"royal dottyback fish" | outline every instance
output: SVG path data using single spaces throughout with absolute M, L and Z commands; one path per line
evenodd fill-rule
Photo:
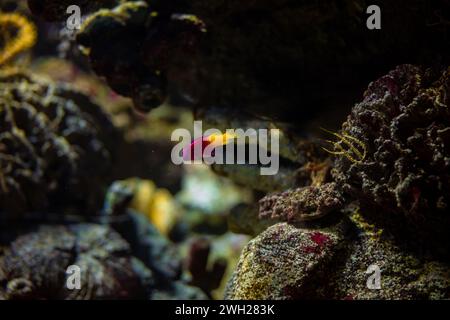
M 203 136 L 192 141 L 190 144 L 183 148 L 182 152 L 183 160 L 188 161 L 201 160 L 209 156 L 214 157 L 214 149 L 227 144 L 238 136 L 235 134 L 225 133 L 223 134 L 214 134 L 207 136 Z M 209 154 L 203 154 L 208 146 L 212 146 L 211 147 L 212 152 Z

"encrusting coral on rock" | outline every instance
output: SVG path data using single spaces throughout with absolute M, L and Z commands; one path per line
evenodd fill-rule
M 230 299 L 341 299 L 347 300 L 366 299 L 449 299 L 450 275 L 448 265 L 435 260 L 421 260 L 398 247 L 388 238 L 375 239 L 365 230 L 349 221 L 345 220 L 333 227 L 316 229 L 298 228 L 285 223 L 280 223 L 270 227 L 250 242 L 243 251 L 238 265 L 228 285 L 225 298 Z M 367 272 L 373 264 L 381 269 L 381 288 L 377 290 L 370 289 L 367 285 L 367 281 L 372 272 Z

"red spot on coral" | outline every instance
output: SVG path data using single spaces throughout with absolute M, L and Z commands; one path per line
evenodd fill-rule
M 308 253 L 312 253 L 319 254 L 325 246 L 330 240 L 329 236 L 319 232 L 314 232 L 310 234 L 310 239 L 317 245 L 313 246 L 307 246 L 303 247 L 303 252 Z
M 322 233 L 319 232 L 315 232 L 310 235 L 311 240 L 317 244 L 318 246 L 322 246 L 326 244 L 330 239 L 327 235 L 325 235 Z

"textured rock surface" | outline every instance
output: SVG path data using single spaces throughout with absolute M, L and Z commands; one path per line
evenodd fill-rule
M 10 244 L 0 258 L 0 296 L 7 299 L 114 299 L 145 298 L 146 294 L 143 279 L 137 271 L 138 261 L 131 256 L 128 244 L 116 233 L 105 227 L 85 224 L 67 227 L 61 226 L 41 226 L 36 231 L 22 235 Z M 68 290 L 66 286 L 66 270 L 71 265 L 78 265 L 81 270 L 81 290 Z
M 362 232 L 355 242 L 350 244 L 347 258 L 344 264 L 336 263 L 330 271 L 328 277 L 315 284 L 321 290 L 311 290 L 310 298 L 334 299 L 450 299 L 450 266 L 437 261 L 431 261 L 420 259 L 394 244 L 391 240 L 383 239 L 375 239 Z M 380 269 L 381 290 L 368 289 L 367 284 L 369 276 L 374 275 L 374 270 L 367 272 L 370 265 L 377 265 Z
M 322 230 L 298 229 L 285 223 L 280 223 L 269 228 L 250 242 L 243 251 L 237 268 L 229 283 L 225 298 L 230 299 L 448 299 L 450 295 L 450 267 L 446 264 L 436 261 L 416 257 L 396 245 L 387 237 L 376 236 L 367 224 L 357 225 L 348 224 L 349 230 L 343 237 L 341 228 L 332 228 L 326 231 Z M 370 265 L 377 265 L 381 271 L 381 290 L 374 290 L 367 287 L 368 278 L 373 272 L 366 273 Z
M 428 299 L 449 298 L 450 289 L 448 259 L 450 238 L 449 183 L 449 70 L 438 72 L 411 66 L 401 66 L 371 84 L 362 102 L 356 105 L 333 145 L 331 152 L 337 156 L 334 173 L 335 184 L 327 183 L 328 169 L 315 171 L 300 157 L 298 144 L 279 151 L 283 161 L 278 177 L 261 178 L 258 166 L 215 166 L 215 171 L 262 192 L 284 192 L 266 197 L 261 201 L 261 216 L 296 222 L 330 215 L 341 222 L 325 229 L 279 223 L 264 230 L 266 221 L 249 227 L 256 215 L 250 209 L 242 220 L 235 219 L 236 227 L 254 234 L 264 231 L 248 244 L 229 284 L 226 298 L 275 299 L 315 298 L 358 299 Z M 96 73 L 105 77 L 109 85 L 118 93 L 132 98 L 138 110 L 147 111 L 165 102 L 195 106 L 198 118 L 207 120 L 210 110 L 214 121 L 220 117 L 215 106 L 227 111 L 234 108 L 240 120 L 257 119 L 268 123 L 280 119 L 303 128 L 300 124 L 311 119 L 314 113 L 334 108 L 341 111 L 356 100 L 366 83 L 401 63 L 423 63 L 449 66 L 449 1 L 443 0 L 430 2 L 419 0 L 381 1 L 383 13 L 383 32 L 367 32 L 365 8 L 371 3 L 364 0 L 330 1 L 325 4 L 317 1 L 262 0 L 120 1 L 74 1 L 90 14 L 77 38 Z M 172 297 L 189 291 L 179 279 L 181 266 L 170 245 L 148 226 L 134 218 L 115 227 L 126 239 L 141 260 L 146 280 L 154 286 L 152 297 Z M 35 13 L 51 20 L 63 20 L 62 8 L 67 4 L 65 0 L 39 1 L 29 0 Z M 359 200 L 361 216 L 351 222 L 337 212 L 345 200 Z M 381 268 L 381 290 L 369 290 L 366 286 L 368 266 L 375 264 Z M 18 291 L 18 296 L 25 296 L 31 281 L 19 280 L 5 285 L 5 295 Z M 82 199 L 87 199 L 84 192 L 73 192 Z M 429 248 L 440 254 L 428 256 Z M 320 161 L 310 166 L 320 167 Z M 97 11 L 101 6 L 109 9 Z
M 206 299 L 207 297 L 199 288 L 188 285 L 181 277 L 181 259 L 176 255 L 175 250 L 156 230 L 139 235 L 139 245 L 131 239 L 125 239 L 109 227 L 95 224 L 76 224 L 71 226 L 53 225 L 44 225 L 31 229 L 18 229 L 14 232 L 1 230 L 0 239 L 5 248 L 0 253 L 0 299 L 147 299 Z M 67 277 L 66 270 L 71 265 L 79 266 L 81 274 L 81 290 L 68 290 L 66 286 Z M 148 222 L 140 221 L 142 229 L 145 225 L 147 230 L 151 227 Z
M 298 229 L 286 223 L 281 223 L 270 227 L 247 245 L 243 251 L 237 268 L 229 284 L 225 298 L 230 299 L 288 299 L 296 297 L 301 291 L 303 286 L 315 275 L 324 271 L 327 265 L 338 252 L 343 240 L 343 233 L 342 226 L 333 230 L 318 230 Z

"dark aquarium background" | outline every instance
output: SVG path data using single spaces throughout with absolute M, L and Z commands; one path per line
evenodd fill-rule
M 184 300 L 219 299 L 341 299 L 450 299 L 450 0 L 369 1 L 353 0 L 0 0 L 0 300 L 7 299 L 180 299 Z M 279 149 L 269 154 L 279 159 L 279 169 L 275 175 L 261 175 L 262 164 L 174 164 L 172 150 L 179 143 L 171 138 L 176 129 L 194 130 L 194 121 L 201 121 L 203 129 L 278 129 Z M 254 145 L 262 143 L 247 140 L 246 151 Z M 211 137 L 203 136 L 201 146 Z

